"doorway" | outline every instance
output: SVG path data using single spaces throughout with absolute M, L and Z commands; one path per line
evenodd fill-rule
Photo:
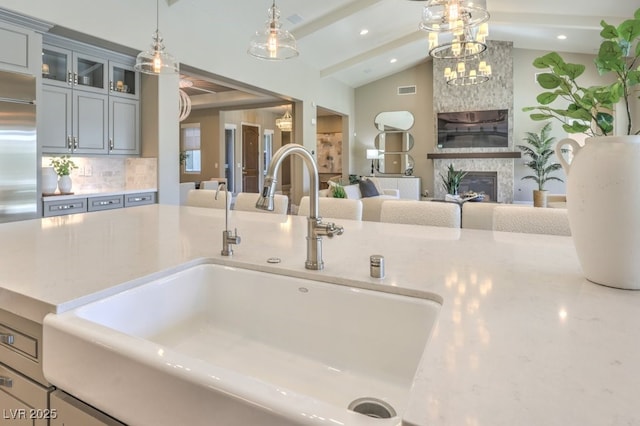
M 258 126 L 242 124 L 242 192 L 259 193 L 259 188 L 260 142 L 260 131 Z
M 231 125 L 225 125 L 225 177 L 227 181 L 227 189 L 233 193 L 236 192 L 235 187 L 235 157 L 236 127 Z

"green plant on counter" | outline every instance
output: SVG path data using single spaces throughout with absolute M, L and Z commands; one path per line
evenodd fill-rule
M 72 161 L 68 155 L 66 155 L 59 158 L 55 157 L 51 159 L 50 164 L 54 169 L 57 175 L 60 176 L 70 175 L 71 171 L 79 167 Z
M 522 139 L 529 145 L 517 145 L 518 148 L 524 152 L 522 153 L 530 159 L 524 164 L 533 170 L 533 175 L 528 175 L 521 178 L 524 179 L 530 179 L 535 181 L 538 186 L 538 190 L 543 191 L 545 183 L 551 180 L 563 181 L 562 179 L 550 175 L 561 168 L 561 163 L 550 163 L 551 157 L 554 153 L 554 148 L 555 138 L 549 136 L 551 129 L 551 123 L 547 123 L 541 130 L 540 133 L 526 132 L 526 137 Z
M 446 176 L 439 174 L 442 180 L 442 184 L 447 194 L 458 195 L 459 187 L 462 180 L 467 173 L 466 171 L 460 170 L 455 170 L 451 163 L 448 167 Z
M 594 63 L 600 75 L 613 73 L 616 77 L 614 82 L 608 85 L 585 87 L 580 86 L 576 80 L 585 72 L 585 65 L 566 63 L 558 53 L 552 52 L 535 59 L 533 65 L 537 68 L 547 71 L 536 75 L 536 80 L 545 91 L 537 96 L 538 106 L 526 107 L 522 111 L 536 111 L 529 116 L 536 121 L 555 119 L 563 123 L 563 129 L 569 133 L 584 133 L 590 136 L 604 136 L 612 134 L 614 130 L 614 118 L 612 112 L 616 104 L 621 101 L 625 109 L 625 117 L 627 125 L 626 135 L 634 134 L 630 102 L 637 102 L 633 87 L 640 84 L 640 68 L 638 64 L 640 57 L 640 9 L 637 9 L 632 18 L 624 21 L 617 27 L 601 21 L 602 30 L 600 34 L 603 39 Z M 555 107 L 549 106 L 559 98 L 566 102 L 566 107 Z M 637 135 L 640 130 L 634 130 Z

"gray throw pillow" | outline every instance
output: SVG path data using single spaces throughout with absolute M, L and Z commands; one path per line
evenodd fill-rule
M 361 180 L 359 183 L 360 192 L 361 192 L 363 198 L 367 197 L 371 197 L 378 196 L 380 195 L 374 183 L 370 180 Z

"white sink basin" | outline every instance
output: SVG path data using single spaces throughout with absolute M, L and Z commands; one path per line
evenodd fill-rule
M 193 266 L 104 299 L 59 315 L 48 314 L 44 323 L 44 373 L 51 383 L 130 425 L 320 425 L 398 425 L 418 366 L 441 305 L 425 295 L 421 297 L 405 296 L 207 263 Z M 351 402 L 363 397 L 372 397 L 392 406 L 396 413 L 386 420 L 374 419 L 348 409 Z

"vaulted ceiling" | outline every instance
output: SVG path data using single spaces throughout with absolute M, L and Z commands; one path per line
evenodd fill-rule
M 281 12 L 281 22 L 297 39 L 300 56 L 292 60 L 305 62 L 318 70 L 322 78 L 333 78 L 355 88 L 413 66 L 427 59 L 427 34 L 417 28 L 426 1 L 396 0 L 275 0 Z M 599 43 L 600 20 L 616 24 L 631 16 L 640 5 L 637 0 L 594 1 L 576 0 L 487 0 L 487 7 L 491 15 L 489 22 L 490 32 L 489 39 L 512 41 L 515 48 L 584 53 L 594 53 Z M 263 26 L 272 0 L 213 1 L 209 0 L 167 0 L 172 8 L 187 7 L 196 11 L 201 9 L 209 12 L 224 13 L 227 26 L 219 29 L 227 37 L 236 37 L 248 40 L 252 32 Z M 369 30 L 362 36 L 361 30 Z M 567 37 L 561 40 L 560 35 Z

